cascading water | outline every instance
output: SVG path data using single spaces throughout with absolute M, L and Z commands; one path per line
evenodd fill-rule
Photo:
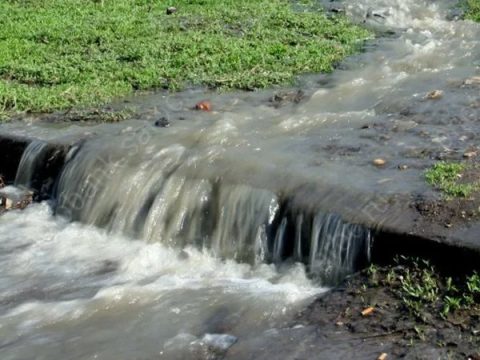
M 369 42 L 364 53 L 344 62 L 341 69 L 326 77 L 309 100 L 294 107 L 251 106 L 252 94 L 219 95 L 218 112 L 197 114 L 182 110 L 198 100 L 179 96 L 164 97 L 155 94 L 145 100 L 153 109 L 171 109 L 170 128 L 155 128 L 151 123 L 166 111 L 145 111 L 145 118 L 114 125 L 101 125 L 87 129 L 73 126 L 63 130 L 33 125 L 26 129 L 13 123 L 2 125 L 1 129 L 18 135 L 33 134 L 48 140 L 53 132 L 89 138 L 72 150 L 56 184 L 52 204 L 35 204 L 22 213 L 13 211 L 0 217 L 0 348 L 2 359 L 101 358 L 212 358 L 236 342 L 233 349 L 242 349 L 251 337 L 263 339 L 266 331 L 281 327 L 308 298 L 325 290 L 317 284 L 335 282 L 368 261 L 371 235 L 364 227 L 346 221 L 336 214 L 339 204 L 357 209 L 349 196 L 330 192 L 333 187 L 383 195 L 426 191 L 420 171 L 430 164 L 430 159 L 413 157 L 419 152 L 448 151 L 478 144 L 478 87 L 468 85 L 464 80 L 478 75 L 480 51 L 480 26 L 468 21 L 447 21 L 453 4 L 449 1 L 364 0 L 344 2 L 347 15 L 388 35 Z M 32 185 L 32 177 L 46 152 L 39 143 L 32 143 L 25 152 L 16 183 Z M 412 171 L 398 171 L 397 164 L 376 170 L 371 163 L 373 158 L 412 160 Z M 297 202 L 297 188 L 320 189 L 320 193 Z M 443 98 L 428 102 L 424 95 L 437 88 L 443 91 Z M 242 353 L 254 353 L 255 349 L 246 349 Z M 261 346 L 287 346 L 278 343 Z
M 33 178 L 36 170 L 40 167 L 44 165 L 45 159 L 45 155 L 48 148 L 47 142 L 34 140 L 27 147 L 22 157 L 18 168 L 17 175 L 15 181 L 15 186 L 31 187 Z
M 297 224 L 283 204 L 289 202 L 283 201 L 273 192 L 242 184 L 226 183 L 219 178 L 190 178 L 182 165 L 195 161 L 184 147 L 176 145 L 162 149 L 146 144 L 147 151 L 139 150 L 133 154 L 114 151 L 111 145 L 93 141 L 84 143 L 66 165 L 58 183 L 56 212 L 60 215 L 145 240 L 179 248 L 193 246 L 210 251 L 216 256 L 257 265 L 263 262 L 272 262 L 279 264 L 289 259 L 306 263 L 310 272 L 327 283 L 333 283 L 357 269 L 359 263 L 367 262 L 371 234 L 361 226 L 348 224 L 335 215 L 324 216 L 320 213 L 309 214 L 300 212 L 298 216 L 314 218 L 309 223 Z

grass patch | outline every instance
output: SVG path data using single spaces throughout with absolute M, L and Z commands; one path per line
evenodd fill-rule
M 370 285 L 388 287 L 408 311 L 420 321 L 429 321 L 428 316 L 437 314 L 444 318 L 457 312 L 470 312 L 477 314 L 480 310 L 480 275 L 475 272 L 468 275 L 458 276 L 454 278 L 440 275 L 436 268 L 426 260 L 417 258 L 409 258 L 401 256 L 395 260 L 396 265 L 383 269 L 372 264 L 368 270 Z
M 468 197 L 474 192 L 480 190 L 480 182 L 462 182 L 464 174 L 472 168 L 472 166 L 465 163 L 447 162 L 439 162 L 425 172 L 425 178 L 427 183 L 442 191 L 445 194 L 450 197 Z
M 467 0 L 466 4 L 467 6 L 466 18 L 477 22 L 480 22 L 480 0 Z
M 178 10 L 175 14 L 167 15 L 165 9 L 172 4 L 168 1 L 134 0 L 0 0 L 0 13 L 9 15 L 0 17 L 0 112 L 17 111 L 47 112 L 79 105 L 96 105 L 137 90 L 160 88 L 178 90 L 190 85 L 200 85 L 224 89 L 244 89 L 251 90 L 292 82 L 296 74 L 332 71 L 336 63 L 355 51 L 361 41 L 371 36 L 371 32 L 349 23 L 344 17 L 330 18 L 313 8 L 309 1 L 302 1 L 301 11 L 294 10 L 290 0 L 179 0 L 174 3 Z

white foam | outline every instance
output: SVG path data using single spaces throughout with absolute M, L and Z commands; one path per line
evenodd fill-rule
M 11 212 L 0 218 L 0 247 L 13 249 L 18 238 L 25 245 L 0 258 L 0 264 L 4 270 L 0 283 L 4 295 L 19 293 L 30 287 L 39 288 L 46 293 L 61 289 L 68 293 L 69 289 L 84 288 L 93 292 L 93 296 L 69 300 L 47 300 L 29 299 L 27 295 L 23 302 L 7 312 L 3 317 L 11 322 L 17 319 L 19 328 L 25 329 L 30 327 L 50 324 L 60 321 L 66 322 L 88 317 L 99 308 L 149 304 L 176 290 L 218 289 L 225 294 L 239 294 L 246 299 L 270 298 L 286 305 L 302 300 L 324 290 L 313 285 L 306 275 L 303 265 L 298 264 L 285 271 L 280 272 L 272 265 L 263 264 L 256 267 L 228 260 L 224 262 L 205 251 L 187 247 L 179 257 L 179 249 L 170 248 L 158 243 L 149 244 L 117 235 L 111 235 L 99 229 L 75 223 L 69 223 L 54 217 L 46 203 L 31 206 L 23 212 Z M 182 312 L 177 307 L 175 313 Z

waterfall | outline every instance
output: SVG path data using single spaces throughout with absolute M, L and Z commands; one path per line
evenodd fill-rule
M 287 203 L 285 212 L 278 221 L 274 241 L 272 245 L 273 250 L 271 259 L 275 264 L 289 259 L 305 263 L 310 273 L 324 283 L 335 283 L 342 280 L 346 275 L 350 274 L 366 265 L 370 260 L 370 248 L 372 244 L 372 235 L 370 230 L 360 225 L 347 223 L 339 215 L 318 211 L 314 212 L 296 208 Z
M 325 283 L 335 283 L 368 262 L 371 233 L 362 226 L 345 222 L 337 215 L 295 208 L 286 197 L 266 189 L 226 181 L 220 177 L 203 177 L 185 171 L 183 165 L 191 160 L 191 153 L 179 145 L 168 146 L 140 158 L 136 154 L 127 156 L 119 152 L 104 150 L 108 148 L 99 143 L 85 143 L 73 154 L 65 166 L 58 181 L 56 196 L 56 213 L 70 219 L 105 228 L 112 232 L 122 233 L 149 242 L 158 242 L 177 248 L 192 246 L 209 251 L 218 257 L 253 264 L 264 263 L 303 262 L 313 276 Z
M 45 157 L 48 146 L 46 142 L 38 140 L 33 140 L 26 148 L 24 152 L 20 161 L 15 180 L 15 186 L 23 186 L 28 188 L 32 186 L 32 184 L 37 168 L 43 166 L 44 164 Z

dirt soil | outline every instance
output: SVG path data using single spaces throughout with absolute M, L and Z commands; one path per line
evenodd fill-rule
M 417 196 L 412 205 L 412 206 L 421 216 L 423 220 L 427 223 L 443 224 L 447 228 L 463 225 L 480 220 L 480 191 L 477 190 L 467 197 L 463 198 L 454 198 L 442 197 L 439 199 L 426 198 L 422 196 Z M 460 183 L 471 184 L 477 183 L 480 178 L 480 167 L 477 160 L 474 165 L 466 172 L 462 176 Z
M 389 359 L 480 359 L 480 313 L 478 304 L 468 309 L 461 309 L 442 317 L 439 308 L 425 306 L 420 315 L 414 315 L 407 307 L 402 299 L 399 280 L 386 279 L 392 268 L 381 268 L 376 272 L 375 279 L 366 271 L 353 276 L 340 286 L 315 301 L 306 309 L 299 314 L 298 319 L 304 326 L 315 326 L 319 334 L 335 339 L 342 338 L 344 343 L 352 343 L 358 359 L 368 358 L 364 354 L 378 353 L 378 357 L 385 353 Z

